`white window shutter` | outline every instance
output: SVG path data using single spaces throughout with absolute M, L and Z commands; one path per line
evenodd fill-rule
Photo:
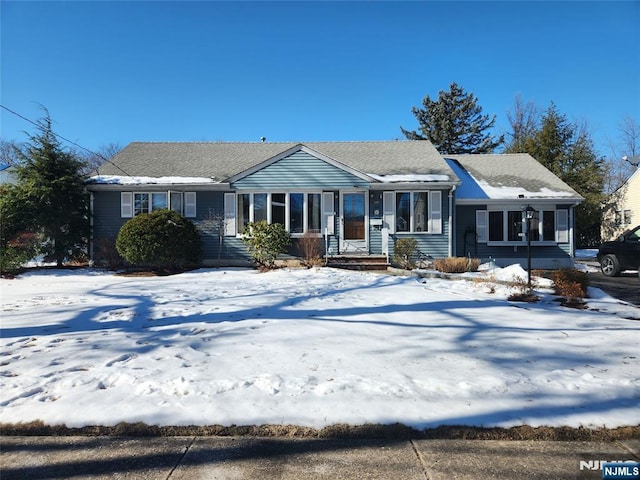
M 395 196 L 394 192 L 383 192 L 383 227 L 387 228 L 389 233 L 391 234 L 395 233 Z
M 335 235 L 335 217 L 334 192 L 323 192 L 322 197 L 322 230 L 324 234 L 325 228 L 326 228 L 328 235 Z
M 487 227 L 488 214 L 487 210 L 476 210 L 476 237 L 478 243 L 487 243 Z
M 559 243 L 569 243 L 569 211 L 565 209 L 559 209 L 556 213 L 556 241 Z
M 121 192 L 121 218 L 133 218 L 133 192 Z
M 442 191 L 430 191 L 429 214 L 429 233 L 436 234 L 442 234 Z
M 227 236 L 236 236 L 236 197 L 235 193 L 224 193 L 224 234 Z
M 197 216 L 196 201 L 196 192 L 184 192 L 184 216 L 193 218 Z

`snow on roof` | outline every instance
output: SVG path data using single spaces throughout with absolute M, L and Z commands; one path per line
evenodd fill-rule
M 101 175 L 98 175 L 89 178 L 87 183 L 98 184 L 134 185 L 157 184 L 163 185 L 180 184 L 196 184 L 219 183 L 219 182 L 211 178 L 203 177 L 157 177 L 135 176 Z
M 538 191 L 530 191 L 523 187 L 501 186 L 494 186 L 483 180 L 480 180 L 476 182 L 480 188 L 485 192 L 490 199 L 505 199 L 522 198 L 521 195 L 525 198 L 548 198 L 571 197 L 576 197 L 572 192 L 562 191 L 555 191 L 545 187 L 541 187 Z
M 450 176 L 443 174 L 411 174 L 379 175 L 368 173 L 367 175 L 381 182 L 386 183 L 415 182 L 427 182 L 450 181 Z

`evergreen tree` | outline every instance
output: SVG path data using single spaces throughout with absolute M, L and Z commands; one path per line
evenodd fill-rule
M 603 199 L 603 190 L 605 174 L 605 161 L 598 156 L 586 127 L 581 128 L 567 120 L 566 116 L 559 113 L 553 101 L 541 118 L 539 128 L 530 130 L 527 134 L 518 138 L 518 148 L 521 153 L 529 153 L 547 168 L 586 199 L 576 209 L 576 223 L 577 245 L 581 247 L 597 246 L 600 242 L 601 206 Z
M 490 119 L 488 115 L 483 115 L 474 93 L 467 93 L 454 82 L 450 86 L 449 91 L 440 91 L 437 100 L 433 100 L 427 95 L 422 102 L 423 108 L 412 107 L 412 112 L 418 121 L 420 133 L 416 131 L 410 131 L 400 127 L 407 139 L 414 140 L 429 140 L 441 154 L 490 153 L 504 141 L 503 135 L 496 139 L 486 131 L 493 127 L 495 122 L 495 115 Z
M 7 194 L 20 200 L 19 205 L 20 211 L 10 213 L 14 218 L 18 216 L 29 218 L 29 229 L 36 233 L 41 233 L 45 239 L 41 252 L 47 260 L 55 260 L 59 267 L 65 261 L 85 252 L 89 231 L 89 200 L 80 171 L 84 166 L 82 162 L 69 152 L 64 151 L 52 130 L 51 120 L 47 112 L 46 118 L 38 122 L 40 131 L 37 135 L 29 135 L 30 140 L 19 154 L 20 162 L 16 167 L 17 184 L 8 189 Z M 7 202 L 8 206 L 17 202 Z

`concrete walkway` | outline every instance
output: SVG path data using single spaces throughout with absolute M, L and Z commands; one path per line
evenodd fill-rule
M 601 479 L 596 461 L 640 461 L 640 440 L 621 441 L 611 443 L 583 442 L 505 441 L 473 440 L 361 440 L 293 439 L 241 437 L 180 437 L 152 438 L 94 437 L 6 437 L 0 437 L 0 476 L 1 480 L 21 479 L 143 479 L 147 480 L 200 479 L 345 479 L 446 480 L 459 479 L 477 480 L 492 479 L 525 480 Z

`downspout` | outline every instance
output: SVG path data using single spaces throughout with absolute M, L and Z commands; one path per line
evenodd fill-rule
M 90 264 L 94 264 L 94 215 L 93 217 L 94 211 L 94 193 L 90 191 L 90 207 L 89 218 L 90 222 L 89 243 L 89 258 Z
M 455 238 L 455 227 L 454 222 L 455 218 L 453 208 L 453 201 L 456 188 L 456 185 L 452 185 L 448 198 L 449 198 L 449 214 L 448 218 L 449 226 L 448 254 L 449 257 L 453 257 L 453 241 Z

